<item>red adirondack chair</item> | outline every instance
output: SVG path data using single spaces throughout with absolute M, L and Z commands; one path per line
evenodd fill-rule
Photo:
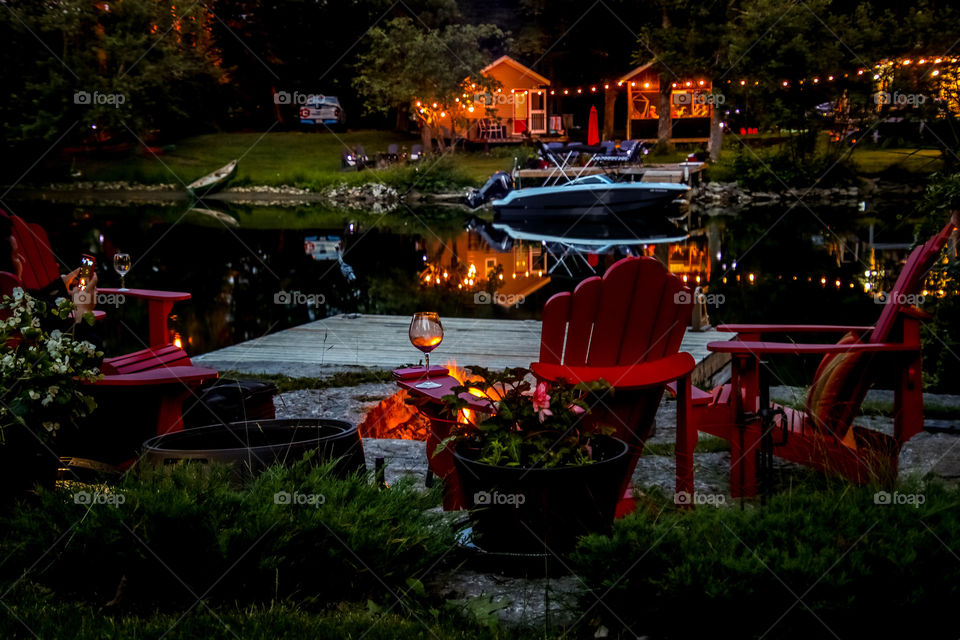
M 826 472 L 838 474 L 858 483 L 895 479 L 900 447 L 923 428 L 920 323 L 930 316 L 908 303 L 922 288 L 924 279 L 960 222 L 957 212 L 939 233 L 912 251 L 874 327 L 781 325 L 720 325 L 719 330 L 738 333 L 734 341 L 709 343 L 709 350 L 732 354 L 732 381 L 709 394 L 694 388 L 690 439 L 695 440 L 698 430 L 723 438 L 731 442 L 731 492 L 734 497 L 756 495 L 758 467 L 769 469 L 775 456 Z M 814 376 L 804 411 L 769 405 L 769 390 L 763 359 L 782 354 L 823 356 Z M 874 380 L 874 373 L 882 368 L 896 372 L 893 436 L 851 424 Z M 762 340 L 766 334 L 801 334 L 815 338 L 830 333 L 844 335 L 836 344 L 776 343 Z
M 631 461 L 620 494 L 625 496 L 644 443 L 651 432 L 656 412 L 667 382 L 678 383 L 677 435 L 677 491 L 693 492 L 692 454 L 696 433 L 687 428 L 686 423 L 690 409 L 690 375 L 695 365 L 692 355 L 678 351 L 692 311 L 690 291 L 657 260 L 645 257 L 620 259 L 602 277 L 592 277 L 580 283 L 572 293 L 566 292 L 551 297 L 544 306 L 539 360 L 530 367 L 539 378 L 550 381 L 586 382 L 604 379 L 613 386 L 614 393 L 604 405 L 595 407 L 588 417 L 592 421 L 616 426 L 618 436 L 630 444 Z M 432 428 L 427 447 L 431 470 L 446 481 L 445 509 L 460 509 L 463 503 L 449 450 L 433 455 L 438 444 L 449 434 L 450 424 L 428 410 Z M 413 395 L 438 400 L 458 383 L 451 378 L 434 378 L 442 387 L 430 390 L 417 389 L 418 380 L 398 381 L 399 385 Z M 632 499 L 625 497 L 617 511 L 620 515 L 632 509 Z M 486 405 L 480 402 L 475 408 L 484 410 Z
M 183 401 L 205 380 L 215 379 L 219 374 L 216 370 L 193 366 L 185 350 L 168 343 L 167 320 L 174 301 L 190 299 L 190 293 L 143 290 L 125 290 L 98 288 L 99 293 L 112 293 L 147 300 L 149 307 L 149 339 L 147 347 L 133 353 L 105 359 L 101 369 L 104 376 L 96 385 L 95 395 L 103 395 L 109 398 L 119 389 L 130 391 L 138 388 L 146 393 L 140 397 L 147 401 L 156 400 L 156 434 L 180 430 L 183 426 L 181 408 Z M 12 221 L 15 238 L 24 261 L 22 277 L 0 271 L 0 293 L 8 293 L 18 286 L 28 289 L 43 290 L 60 275 L 60 266 L 51 248 L 47 234 L 41 226 L 28 223 L 18 216 L 12 216 L 0 211 Z M 102 319 L 106 314 L 97 311 L 96 316 Z

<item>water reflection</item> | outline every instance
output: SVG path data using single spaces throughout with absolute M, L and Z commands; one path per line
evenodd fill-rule
M 14 204 L 14 212 L 46 227 L 65 271 L 86 251 L 97 256 L 103 286 L 118 286 L 118 278 L 108 267 L 118 246 L 135 258 L 127 283 L 128 287 L 190 290 L 192 301 L 178 305 L 170 327 L 191 353 L 200 353 L 337 313 L 409 314 L 427 308 L 446 316 L 536 318 L 546 298 L 604 270 L 624 255 L 646 255 L 659 259 L 688 284 L 723 294 L 724 306 L 709 310 L 712 322 L 872 322 L 878 313 L 872 296 L 887 290 L 912 242 L 912 225 L 886 213 L 861 213 L 853 209 L 818 209 L 813 213 L 766 207 L 736 211 L 729 215 L 699 218 L 694 214 L 675 224 L 667 221 L 558 229 L 522 227 L 509 229 L 473 219 L 455 209 L 417 209 L 411 214 L 366 214 L 313 207 L 232 207 L 220 209 L 149 206 L 84 206 L 31 202 Z M 140 347 L 125 328 L 142 329 L 146 324 L 145 309 L 134 303 L 107 312 L 118 321 L 104 324 L 112 348 Z

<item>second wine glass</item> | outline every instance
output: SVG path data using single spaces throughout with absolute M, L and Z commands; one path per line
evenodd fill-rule
M 128 273 L 132 266 L 131 256 L 126 253 L 119 252 L 114 254 L 113 259 L 113 266 L 115 271 L 120 275 L 121 281 L 121 289 L 126 289 L 125 284 L 125 275 Z

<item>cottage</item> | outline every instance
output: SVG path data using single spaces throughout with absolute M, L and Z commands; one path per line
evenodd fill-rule
M 686 78 L 671 82 L 671 86 L 661 94 L 660 74 L 656 61 L 652 60 L 631 71 L 618 80 L 618 85 L 627 89 L 627 106 L 626 139 L 637 138 L 649 141 L 656 141 L 661 138 L 661 125 L 669 130 L 668 139 L 673 142 L 708 142 L 710 134 L 710 123 L 716 97 L 712 95 L 713 85 L 709 78 Z M 661 115 L 668 119 L 661 124 Z
M 495 91 L 475 97 L 474 102 L 486 105 L 486 109 L 478 109 L 474 112 L 467 134 L 468 140 L 485 142 L 518 140 L 527 135 L 545 135 L 548 128 L 546 88 L 550 86 L 550 80 L 505 54 L 482 69 L 481 73 L 500 86 Z

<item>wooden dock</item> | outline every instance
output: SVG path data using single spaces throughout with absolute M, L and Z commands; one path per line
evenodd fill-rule
M 571 177 L 604 174 L 623 176 L 628 176 L 632 179 L 647 182 L 664 182 L 694 184 L 699 183 L 701 173 L 706 165 L 702 163 L 673 163 L 667 164 L 636 166 L 616 166 L 566 167 L 566 174 Z M 555 167 L 544 169 L 519 169 L 515 171 L 515 178 L 534 180 L 555 177 L 560 174 Z
M 358 368 L 391 369 L 421 361 L 421 355 L 408 340 L 409 316 L 364 315 L 356 317 L 338 315 L 274 333 L 192 358 L 194 363 L 225 370 L 235 370 L 250 373 L 283 373 L 288 375 L 315 376 L 322 372 Z M 463 366 L 476 365 L 488 368 L 525 367 L 539 358 L 540 322 L 535 320 L 507 320 L 464 318 L 444 318 L 445 340 L 431 355 L 432 364 L 442 364 L 452 360 Z M 702 332 L 686 332 L 681 349 L 691 353 L 699 364 L 707 359 L 706 343 L 730 338 L 731 334 L 711 330 Z

